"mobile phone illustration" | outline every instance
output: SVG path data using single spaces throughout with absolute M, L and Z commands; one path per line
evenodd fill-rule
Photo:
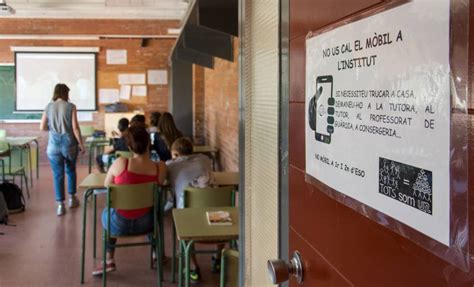
M 320 76 L 316 78 L 316 86 L 315 111 L 316 120 L 315 127 L 315 140 L 328 144 L 332 143 L 331 142 L 331 135 L 334 131 L 334 116 L 333 118 L 334 110 L 334 103 L 335 101 L 333 97 L 333 78 L 330 74 L 325 76 Z

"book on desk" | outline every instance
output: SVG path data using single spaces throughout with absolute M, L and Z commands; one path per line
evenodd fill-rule
M 230 217 L 230 213 L 226 211 L 207 211 L 206 214 L 209 226 L 210 225 L 232 225 L 232 218 Z

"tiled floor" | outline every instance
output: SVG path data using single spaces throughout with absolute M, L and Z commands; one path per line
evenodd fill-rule
M 66 216 L 56 217 L 55 212 L 54 193 L 52 189 L 52 175 L 48 165 L 43 165 L 40 170 L 40 180 L 35 179 L 33 188 L 31 192 L 31 199 L 27 201 L 27 207 L 26 212 L 12 215 L 10 221 L 15 227 L 0 225 L 0 231 L 6 234 L 0 236 L 0 287 L 15 286 L 80 286 L 80 254 L 82 215 L 82 208 L 67 210 Z M 117 271 L 112 273 L 108 277 L 108 286 L 156 286 L 156 271 L 149 268 L 149 247 L 117 249 L 116 256 Z M 87 242 L 85 286 L 101 286 L 101 277 L 92 277 L 91 272 L 94 264 L 99 264 L 99 259 L 93 260 L 91 251 L 92 244 L 91 229 L 89 229 Z M 219 275 L 210 273 L 210 256 L 201 255 L 197 258 L 201 263 L 201 270 L 203 279 L 199 286 L 219 286 Z M 171 218 L 167 216 L 165 220 L 166 250 L 166 256 L 171 257 Z M 170 261 L 164 266 L 165 278 L 164 286 L 176 286 L 170 283 L 171 265 Z M 81 165 L 78 169 L 78 181 L 82 180 L 87 174 L 87 167 Z M 88 228 L 92 226 L 91 216 L 89 216 Z M 100 240 L 101 230 L 98 230 L 98 240 Z M 78 192 L 82 199 L 83 191 Z M 103 207 L 100 200 L 98 206 Z M 102 250 L 98 247 L 99 255 Z

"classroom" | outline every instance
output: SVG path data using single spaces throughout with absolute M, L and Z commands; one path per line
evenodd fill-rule
M 270 286 L 455 287 L 474 286 L 474 243 L 472 169 L 474 161 L 473 128 L 474 102 L 472 97 L 474 57 L 474 2 L 461 0 L 0 0 L 0 287 L 47 286 Z

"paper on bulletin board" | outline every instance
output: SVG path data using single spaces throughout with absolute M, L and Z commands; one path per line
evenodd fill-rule
M 79 122 L 89 122 L 93 121 L 93 113 L 91 112 L 77 112 L 77 117 Z
M 414 1 L 320 34 L 306 40 L 306 173 L 331 188 L 395 219 L 447 246 L 450 244 L 450 75 L 449 49 L 450 27 L 450 0 L 434 1 Z M 429 6 L 430 15 L 423 14 Z
M 114 64 L 117 65 L 123 65 L 127 64 L 127 50 L 121 50 L 107 49 L 106 54 L 106 63 L 110 65 Z
M 146 97 L 147 95 L 147 86 L 145 85 L 141 85 L 139 86 L 133 86 L 132 89 L 132 94 L 133 96 Z
M 167 70 L 148 70 L 148 84 L 153 85 L 166 85 L 168 79 Z
M 120 85 L 142 85 L 146 84 L 146 79 L 145 74 L 119 74 L 118 77 L 118 81 Z
M 119 89 L 99 89 L 99 103 L 103 104 L 114 103 L 119 101 Z
M 120 90 L 120 96 L 119 96 L 121 100 L 129 100 L 131 96 L 131 86 L 129 85 L 121 85 Z

